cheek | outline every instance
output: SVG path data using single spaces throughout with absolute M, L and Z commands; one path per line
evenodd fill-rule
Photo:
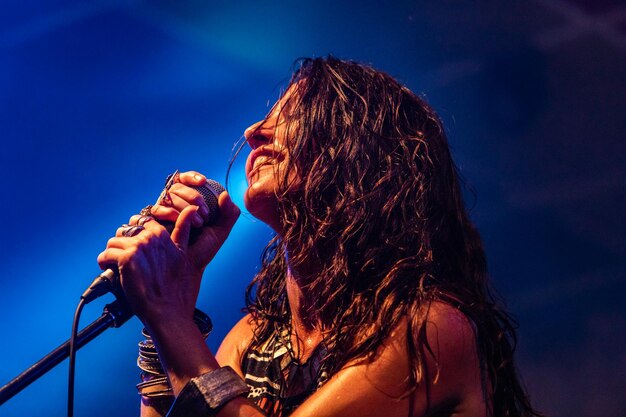
M 291 165 L 286 179 L 287 182 L 286 187 L 289 191 L 300 190 L 304 185 L 305 181 L 303 177 L 295 165 Z M 281 176 L 281 179 L 285 177 Z

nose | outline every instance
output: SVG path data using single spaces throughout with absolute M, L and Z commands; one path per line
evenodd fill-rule
M 249 145 L 253 150 L 265 144 L 271 143 L 273 139 L 275 128 L 267 126 L 266 120 L 262 120 L 252 125 L 245 130 L 244 135 Z

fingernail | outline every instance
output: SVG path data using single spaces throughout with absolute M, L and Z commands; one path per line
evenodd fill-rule
M 205 177 L 199 174 L 194 174 L 194 178 L 195 180 L 201 182 L 199 181 L 204 181 L 205 179 Z
M 196 212 L 194 215 L 194 224 L 198 226 L 199 226 L 203 225 L 204 221 L 200 215 Z
M 208 207 L 204 205 L 200 205 L 199 207 L 199 211 L 202 216 L 207 216 L 209 213 Z

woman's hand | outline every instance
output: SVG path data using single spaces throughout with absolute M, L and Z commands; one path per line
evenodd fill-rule
M 160 199 L 150 210 L 151 215 L 160 222 L 176 222 L 183 210 L 191 205 L 198 207 L 199 218 L 194 216 L 192 220 L 193 228 L 200 230 L 200 234 L 194 236 L 193 242 L 188 251 L 188 255 L 198 274 L 202 275 L 205 267 L 215 255 L 230 232 L 240 213 L 239 208 L 233 204 L 229 197 L 222 194 L 218 200 L 219 216 L 212 224 L 205 226 L 210 216 L 209 209 L 206 202 L 200 193 L 192 187 L 197 187 L 205 185 L 207 181 L 205 176 L 195 171 L 174 174 L 172 185 L 166 190 L 165 197 Z M 137 219 L 133 216 L 131 223 Z
M 170 235 L 165 228 L 154 219 L 143 216 L 133 216 L 128 224 L 139 227 L 140 232 L 133 236 L 124 236 L 129 226 L 119 228 L 115 237 L 109 240 L 106 250 L 99 255 L 98 262 L 103 269 L 116 265 L 119 272 L 121 286 L 131 306 L 140 319 L 148 326 L 151 321 L 166 317 L 192 318 L 203 270 L 208 263 L 215 255 L 227 237 L 239 215 L 240 211 L 232 202 L 225 191 L 219 196 L 218 203 L 220 214 L 218 218 L 212 225 L 204 226 L 204 211 L 199 207 L 206 204 L 197 191 L 186 186 L 174 184 L 169 190 L 172 206 L 158 205 L 155 214 L 160 213 L 159 219 L 169 216 L 167 220 L 173 218 L 172 213 L 176 213 L 175 225 Z M 189 238 L 193 226 L 201 230 L 193 244 L 189 245 Z M 195 202 L 199 205 L 192 204 L 188 201 Z

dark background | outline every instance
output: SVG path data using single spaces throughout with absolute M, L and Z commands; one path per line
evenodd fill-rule
M 467 202 L 486 244 L 492 279 L 520 324 L 518 363 L 535 405 L 551 416 L 626 416 L 626 318 L 624 305 L 626 269 L 626 174 L 624 133 L 626 126 L 626 4 L 607 0 L 436 2 L 327 1 L 274 3 L 253 1 L 132 1 L 26 0 L 1 2 L 0 15 L 0 176 L 2 233 L 0 253 L 0 384 L 4 384 L 67 338 L 78 297 L 98 271 L 95 258 L 118 225 L 156 198 L 166 175 L 176 169 L 196 169 L 223 183 L 232 147 L 247 126 L 261 118 L 278 95 L 296 57 L 332 54 L 365 62 L 391 73 L 430 101 L 444 119 L 459 169 L 477 194 Z M 109 331 L 79 352 L 76 400 L 77 416 L 134 415 L 138 411 L 136 352 L 141 323 L 134 319 L 122 328 Z M 214 348 L 241 313 L 244 287 L 257 269 L 260 251 L 271 234 L 248 215 L 240 219 L 231 238 L 206 272 L 199 304 L 217 324 L 208 344 Z M 0 408 L 0 416 L 63 416 L 66 412 L 66 366 L 65 362 Z M 240 205 L 245 184 L 241 159 L 235 166 L 229 189 Z M 81 323 L 86 324 L 99 315 L 109 297 L 87 306 Z

